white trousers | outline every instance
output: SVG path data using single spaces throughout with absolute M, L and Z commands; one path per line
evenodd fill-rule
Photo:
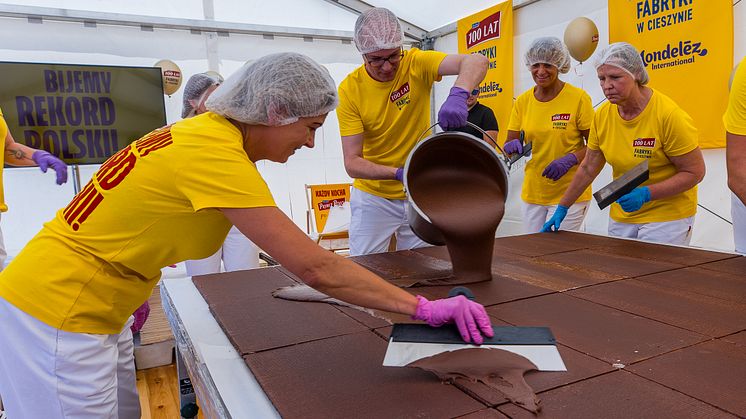
M 540 232 L 544 224 L 554 215 L 557 205 L 546 205 L 530 204 L 523 201 L 523 223 L 524 233 L 528 234 Z M 560 227 L 561 230 L 569 230 L 576 231 L 580 230 L 588 209 L 589 201 L 577 202 L 570 207 L 567 214 Z
M 734 194 L 732 194 L 731 205 L 731 213 L 733 222 L 734 234 L 735 250 L 737 253 L 746 254 L 746 205 Z
M 414 234 L 409 225 L 407 218 L 408 201 L 382 198 L 357 189 L 353 187 L 351 191 L 350 203 L 351 209 L 351 216 L 349 234 L 350 256 L 354 256 L 386 252 L 392 235 L 396 237 L 397 250 L 405 250 L 429 245 Z
M 108 335 L 65 332 L 42 323 L 0 298 L 0 335 L 2 339 L 0 346 L 0 391 L 8 417 L 14 419 L 110 419 L 139 419 L 141 411 L 136 386 L 136 378 L 133 352 L 134 348 L 130 327 L 133 321 L 132 316 L 119 334 Z
M 251 269 L 259 267 L 259 248 L 234 226 L 229 231 L 223 244 L 217 252 L 206 258 L 198 260 L 189 260 L 185 261 L 187 275 L 191 276 L 208 274 L 221 272 L 221 260 L 225 271 L 226 272 Z
M 639 224 L 621 223 L 609 218 L 608 234 L 610 236 L 639 239 L 644 241 L 677 245 L 688 246 L 692 236 L 692 228 L 695 216 L 682 219 L 665 222 L 659 222 Z

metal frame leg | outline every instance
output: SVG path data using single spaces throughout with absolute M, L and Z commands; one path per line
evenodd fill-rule
M 196 394 L 192 385 L 191 379 L 189 375 L 179 350 L 178 345 L 175 345 L 175 354 L 178 380 L 180 404 L 180 411 L 182 418 L 188 419 L 195 418 L 199 409 L 196 403 Z

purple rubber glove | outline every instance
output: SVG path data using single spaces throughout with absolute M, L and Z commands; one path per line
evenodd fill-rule
M 395 179 L 401 182 L 403 182 L 403 171 L 404 169 L 400 167 L 400 168 L 397 169 L 395 173 Z
M 631 192 L 619 198 L 616 202 L 620 204 L 622 208 L 625 212 L 634 212 L 639 210 L 643 205 L 651 200 L 651 195 L 648 187 L 638 187 Z
M 569 170 L 572 167 L 578 163 L 577 157 L 573 153 L 569 153 L 569 154 L 554 160 L 546 167 L 542 174 L 542 176 L 556 181 L 566 174 Z
M 459 87 L 451 87 L 449 95 L 441 107 L 438 113 L 438 120 L 439 124 L 443 130 L 453 130 L 465 126 L 467 121 L 468 113 L 467 100 L 469 96 L 469 92 Z
M 558 231 L 562 222 L 566 216 L 569 208 L 558 204 L 554 213 L 550 219 L 543 225 L 541 232 L 547 232 Z
M 32 155 L 32 159 L 40 168 L 42 172 L 46 173 L 47 169 L 50 167 L 54 169 L 56 173 L 56 183 L 59 185 L 66 183 L 68 174 L 67 171 L 67 166 L 63 161 L 44 150 L 37 150 Z
M 136 333 L 140 331 L 144 325 L 150 313 L 150 309 L 149 302 L 145 300 L 145 303 L 138 308 L 133 314 L 134 318 L 134 321 L 131 327 L 132 332 Z
M 520 139 L 516 139 L 509 141 L 504 144 L 503 149 L 504 153 L 508 155 L 519 154 L 523 153 L 523 146 Z
M 483 306 L 466 298 L 462 294 L 451 298 L 429 301 L 424 297 L 417 295 L 418 303 L 413 319 L 426 321 L 430 326 L 437 327 L 452 322 L 456 324 L 463 340 L 479 345 L 483 343 L 482 334 L 491 338 L 494 334 L 490 320 Z

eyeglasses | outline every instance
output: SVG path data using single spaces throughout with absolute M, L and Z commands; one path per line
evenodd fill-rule
M 471 91 L 471 95 L 474 96 L 478 95 L 480 93 L 479 89 L 475 89 Z
M 404 55 L 403 49 L 400 49 L 399 52 L 394 53 L 387 57 L 372 57 L 364 56 L 368 63 L 373 67 L 379 67 L 383 66 L 384 62 L 388 61 L 392 66 L 400 62 Z

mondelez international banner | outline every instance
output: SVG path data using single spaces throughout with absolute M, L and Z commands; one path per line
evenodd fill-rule
M 485 77 L 479 87 L 480 91 L 479 102 L 493 110 L 498 121 L 499 129 L 498 143 L 503 144 L 507 134 L 507 128 L 513 101 L 513 14 L 512 1 L 507 1 L 462 19 L 457 22 L 459 53 L 480 53 L 489 59 L 489 68 Z
M 704 148 L 725 147 L 725 131 L 722 119 L 727 103 L 728 90 L 727 83 L 733 64 L 733 0 L 609 0 L 609 42 L 627 41 L 639 50 L 650 77 L 649 85 L 672 98 L 692 117 L 699 132 L 700 146 Z
M 16 141 L 34 148 L 46 150 L 70 164 L 100 164 L 126 145 L 166 123 L 161 70 L 157 68 L 73 65 L 7 62 L 0 62 L 0 105 L 11 133 Z

